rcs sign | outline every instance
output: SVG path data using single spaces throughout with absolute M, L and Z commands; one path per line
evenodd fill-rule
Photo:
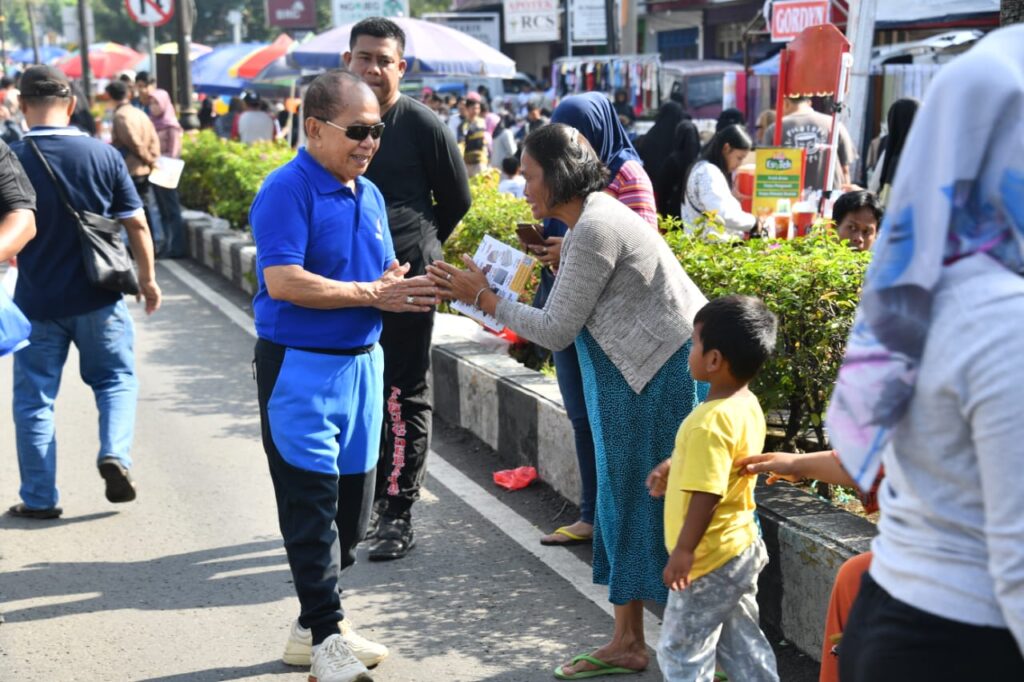
M 554 42 L 560 40 L 559 19 L 559 8 L 557 0 L 504 0 L 504 17 L 505 41 L 512 43 L 537 42 Z

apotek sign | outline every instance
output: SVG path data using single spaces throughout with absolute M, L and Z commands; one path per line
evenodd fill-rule
M 560 38 L 559 13 L 559 0 L 504 0 L 504 23 L 505 39 L 507 43 L 557 42 Z
M 830 0 L 775 0 L 772 5 L 771 38 L 773 42 L 787 42 L 793 39 L 808 27 L 828 23 L 830 19 Z
M 316 13 L 315 0 L 265 0 L 267 25 L 283 28 L 292 28 L 313 29 L 316 24 Z

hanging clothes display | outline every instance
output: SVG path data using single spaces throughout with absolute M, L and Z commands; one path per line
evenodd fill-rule
M 625 90 L 631 107 L 638 116 L 654 112 L 660 107 L 663 97 L 658 88 L 661 67 L 660 56 L 656 54 L 622 55 L 571 57 L 561 57 L 552 64 L 552 80 L 558 97 L 593 91 L 605 92 L 611 98 L 617 90 Z

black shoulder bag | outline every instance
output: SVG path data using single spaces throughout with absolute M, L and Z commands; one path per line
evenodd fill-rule
M 87 211 L 79 211 L 72 206 L 63 186 L 54 173 L 45 156 L 29 136 L 24 139 L 29 144 L 45 168 L 67 210 L 74 219 L 78 227 L 85 270 L 90 283 L 99 288 L 132 295 L 139 293 L 138 278 L 130 255 L 121 237 L 122 227 L 118 221 Z

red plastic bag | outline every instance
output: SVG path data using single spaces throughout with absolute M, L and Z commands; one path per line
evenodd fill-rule
M 526 487 L 538 479 L 537 470 L 531 466 L 523 466 L 515 469 L 498 471 L 493 474 L 493 479 L 496 484 L 510 491 L 518 490 Z

